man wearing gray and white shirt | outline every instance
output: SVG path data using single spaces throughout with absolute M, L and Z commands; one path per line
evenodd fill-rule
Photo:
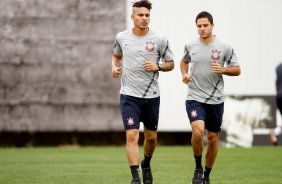
M 199 38 L 186 45 L 183 57 L 180 64 L 183 82 L 188 85 L 188 91 L 186 103 L 186 110 L 192 129 L 192 138 L 191 142 L 193 150 L 196 166 L 192 183 L 195 184 L 209 184 L 210 182 L 209 175 L 216 158 L 218 150 L 218 143 L 219 133 L 221 129 L 222 119 L 224 108 L 224 97 L 223 92 L 224 84 L 222 75 L 235 76 L 239 76 L 241 71 L 234 51 L 230 45 L 213 35 L 213 18 L 211 14 L 205 11 L 198 14 L 195 21 L 198 30 Z M 208 143 L 205 164 L 205 170 L 203 170 L 202 163 L 203 142 L 204 130 L 207 130 Z
M 133 6 L 131 18 L 134 24 L 134 28 L 119 33 L 116 37 L 112 59 L 112 76 L 115 78 L 121 74 L 120 107 L 123 122 L 126 132 L 126 144 L 127 156 L 132 176 L 131 184 L 142 184 L 138 172 L 138 168 L 140 160 L 140 155 L 138 146 L 140 121 L 144 123 L 144 158 L 141 163 L 141 166 L 144 184 L 153 184 L 150 162 L 157 143 L 157 132 L 159 115 L 160 93 L 158 83 L 159 72 L 171 71 L 174 67 L 173 54 L 170 48 L 169 43 L 165 36 L 149 28 L 151 4 L 148 0 L 142 0 L 134 3 Z M 165 62 L 160 65 L 159 61 L 161 59 Z

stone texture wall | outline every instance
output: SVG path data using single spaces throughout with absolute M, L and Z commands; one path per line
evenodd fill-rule
M 65 0 L 61 1 L 55 0 L 0 0 L 0 7 L 0 125 L 0 131 L 25 131 L 29 132 L 52 131 L 84 131 L 107 130 L 121 130 L 122 126 L 119 110 L 119 93 L 120 82 L 111 78 L 111 56 L 113 43 L 116 33 L 125 29 L 125 0 Z

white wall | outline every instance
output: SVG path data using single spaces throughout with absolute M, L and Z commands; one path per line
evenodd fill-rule
M 214 34 L 230 43 L 233 47 L 239 59 L 242 72 L 241 76 L 237 77 L 225 77 L 225 94 L 230 95 L 275 95 L 275 67 L 282 59 L 282 13 L 281 9 L 282 5 L 282 1 L 278 0 L 205 0 L 150 0 L 153 4 L 153 8 L 151 12 L 151 28 L 162 32 L 167 36 L 169 40 L 175 55 L 175 70 L 169 73 L 162 73 L 159 80 L 161 88 L 161 107 L 159 131 L 176 131 L 191 130 L 188 121 L 185 109 L 186 87 L 181 81 L 181 75 L 179 67 L 179 63 L 184 51 L 184 44 L 198 37 L 195 23 L 195 17 L 199 12 L 204 10 L 209 12 L 213 15 L 215 25 L 214 30 Z M 130 17 L 132 4 L 130 0 L 126 4 L 127 10 L 127 23 L 128 27 L 132 27 L 132 23 Z

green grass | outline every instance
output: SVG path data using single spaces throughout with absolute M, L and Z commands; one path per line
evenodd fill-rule
M 0 183 L 3 184 L 113 184 L 130 184 L 130 172 L 128 166 L 124 147 L 73 147 L 71 148 L 0 148 Z M 220 148 L 218 157 L 211 174 L 211 184 L 240 184 L 244 183 L 255 184 L 272 184 L 281 183 L 282 173 L 282 147 L 255 147 L 250 149 L 238 148 L 229 149 L 225 148 Z M 185 184 L 190 183 L 192 177 L 194 166 L 194 161 L 191 147 L 187 146 L 158 146 L 151 164 L 156 184 Z

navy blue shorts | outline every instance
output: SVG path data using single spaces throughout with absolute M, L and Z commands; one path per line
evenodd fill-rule
M 140 122 L 143 122 L 145 128 L 153 131 L 157 130 L 158 126 L 159 113 L 160 101 L 160 97 L 148 99 L 143 98 L 139 98 L 126 95 L 121 95 L 120 98 L 120 108 L 124 126 L 125 130 L 134 129 L 139 129 L 140 125 Z
M 278 110 L 279 109 L 281 116 L 282 114 L 282 93 L 278 94 L 277 93 L 276 100 Z
M 224 103 L 218 104 L 208 104 L 202 103 L 192 100 L 186 100 L 186 111 L 188 115 L 189 121 L 190 119 L 190 124 L 194 121 L 199 120 L 203 120 L 205 123 L 205 129 L 206 129 L 211 132 L 220 132 L 221 130 L 222 120 L 224 109 Z

